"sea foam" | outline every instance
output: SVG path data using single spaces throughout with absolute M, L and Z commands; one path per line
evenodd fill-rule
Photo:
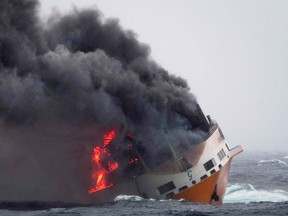
M 270 165 L 275 166 L 287 167 L 286 161 L 285 163 L 284 161 L 277 159 L 272 159 L 268 160 L 261 160 L 257 162 L 257 164 L 262 165 L 268 165 L 266 164 Z
M 287 192 L 283 190 L 270 190 L 272 191 L 264 190 L 258 190 L 251 184 L 234 184 L 230 186 L 228 186 L 226 191 L 223 202 L 226 203 L 240 203 L 261 202 L 283 202 L 288 201 L 288 192 Z
M 131 195 L 119 195 L 117 196 L 116 196 L 114 200 L 115 202 L 120 201 L 141 201 L 145 199 L 139 196 Z

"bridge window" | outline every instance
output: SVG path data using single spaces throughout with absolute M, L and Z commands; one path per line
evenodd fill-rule
M 204 166 L 204 167 L 206 171 L 207 171 L 213 168 L 216 164 L 215 159 L 213 158 L 202 165 Z

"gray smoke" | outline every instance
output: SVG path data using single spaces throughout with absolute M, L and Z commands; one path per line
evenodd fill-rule
M 51 17 L 45 26 L 38 18 L 38 2 L 34 0 L 0 0 L 0 192 L 0 200 L 47 200 L 80 201 L 85 200 L 89 179 L 90 159 L 93 146 L 97 145 L 105 131 L 115 129 L 123 134 L 130 133 L 148 149 L 152 149 L 157 145 L 161 145 L 161 139 L 190 143 L 197 142 L 202 138 L 190 130 L 199 126 L 199 120 L 194 112 L 197 103 L 195 98 L 190 92 L 185 80 L 171 75 L 150 57 L 150 48 L 145 44 L 140 43 L 132 31 L 123 30 L 117 19 L 103 20 L 98 10 L 74 10 L 71 14 Z

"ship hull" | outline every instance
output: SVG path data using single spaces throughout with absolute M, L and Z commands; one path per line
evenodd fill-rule
M 227 144 L 221 130 L 216 123 L 211 129 L 206 137 L 205 141 L 195 146 L 184 153 L 179 158 L 169 161 L 168 161 L 153 169 L 147 169 L 145 173 L 134 177 L 132 180 L 126 181 L 118 181 L 114 186 L 102 191 L 93 194 L 94 198 L 98 197 L 98 201 L 107 201 L 111 200 L 120 194 L 133 195 L 141 196 L 145 198 L 166 199 L 183 199 L 188 201 L 218 205 L 222 203 L 225 192 L 228 182 L 228 177 L 232 160 L 236 155 L 243 151 L 241 146 L 230 149 Z
M 178 199 L 183 199 L 188 201 L 195 202 L 211 204 L 216 205 L 222 204 L 224 196 L 228 182 L 228 178 L 232 159 L 230 159 L 226 164 L 225 166 L 215 173 L 201 182 L 185 190 L 180 192 L 173 197 L 173 199 L 180 200 Z

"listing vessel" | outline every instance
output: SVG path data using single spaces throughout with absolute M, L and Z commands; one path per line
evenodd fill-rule
M 201 124 L 195 129 L 197 133 L 201 132 L 203 140 L 192 147 L 186 148 L 180 145 L 176 146 L 171 144 L 161 145 L 150 152 L 145 151 L 141 143 L 137 143 L 132 136 L 128 134 L 125 138 L 127 145 L 126 155 L 127 161 L 125 166 L 121 168 L 120 162 L 114 159 L 108 160 L 111 155 L 108 147 L 113 141 L 117 135 L 115 131 L 109 132 L 105 137 L 103 145 L 94 149 L 93 161 L 96 168 L 95 172 L 92 177 L 94 182 L 93 186 L 89 189 L 89 195 L 92 200 L 103 201 L 109 200 L 120 194 L 140 196 L 144 198 L 165 199 L 184 199 L 188 201 L 218 205 L 222 203 L 228 181 L 228 177 L 232 160 L 236 155 L 243 151 L 241 146 L 230 148 L 226 142 L 223 134 L 218 124 L 208 116 L 204 115 L 199 105 L 197 105 L 197 115 Z M 169 154 L 162 153 L 169 151 Z M 157 161 L 154 160 L 156 155 Z M 163 148 L 167 149 L 164 152 Z M 155 155 L 152 158 L 151 154 Z

